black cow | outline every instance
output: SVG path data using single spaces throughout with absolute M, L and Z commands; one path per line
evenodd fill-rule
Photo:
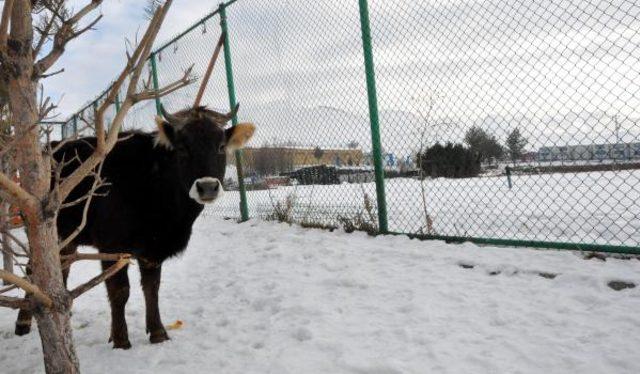
M 243 146 L 253 135 L 254 125 L 245 123 L 224 130 L 223 126 L 235 115 L 237 107 L 230 114 L 222 114 L 201 107 L 181 111 L 171 115 L 163 111 L 163 118 L 156 118 L 158 131 L 153 133 L 123 132 L 119 137 L 119 141 L 103 163 L 101 175 L 109 185 L 99 188 L 88 210 L 86 225 L 73 243 L 63 250 L 63 254 L 73 254 L 79 244 L 96 247 L 101 253 L 130 253 L 138 259 L 146 307 L 146 329 L 152 343 L 167 341 L 168 336 L 161 321 L 158 305 L 158 295 L 163 261 L 183 251 L 190 240 L 192 225 L 207 203 L 215 201 L 223 192 L 221 181 L 224 179 L 227 153 Z M 115 348 L 130 348 L 125 317 L 125 305 L 129 296 L 129 282 L 126 267 L 106 281 L 112 316 L 111 339 Z M 53 156 L 59 163 L 77 158 L 84 161 L 93 151 L 96 138 L 84 138 L 64 144 Z M 60 238 L 66 238 L 80 225 L 84 203 L 60 210 L 57 222 Z M 16 324 L 16 335 L 29 333 L 32 317 L 29 312 L 21 309 Z M 87 194 L 93 184 L 93 177 L 87 177 L 70 195 L 66 201 L 74 201 Z M 69 163 L 63 170 L 62 176 L 68 175 L 79 165 L 79 161 Z M 113 262 L 102 262 L 103 270 L 111 266 Z M 66 284 L 68 269 L 63 275 Z

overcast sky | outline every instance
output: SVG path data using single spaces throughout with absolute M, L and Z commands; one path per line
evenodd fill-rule
M 95 31 L 90 31 L 69 44 L 63 56 L 52 70 L 64 68 L 66 72 L 43 81 L 47 92 L 54 97 L 65 96 L 60 104 L 61 119 L 66 117 L 103 90 L 122 68 L 125 62 L 125 38 L 133 39 L 137 33 L 142 35 L 147 21 L 144 10 L 147 0 L 105 0 L 99 11 L 93 14 L 104 14 L 103 18 L 98 24 Z M 165 41 L 186 28 L 211 11 L 216 3 L 215 1 L 190 0 L 175 0 L 158 37 L 158 43 Z M 76 10 L 90 0 L 72 0 L 68 2 Z
M 430 127 L 427 136 L 430 140 L 459 140 L 470 125 L 481 124 L 501 139 L 516 126 L 522 127 L 533 145 L 604 142 L 611 141 L 617 123 L 624 141 L 637 141 L 638 127 L 632 121 L 640 116 L 640 7 L 632 0 L 587 1 L 583 0 L 542 0 L 533 2 L 518 0 L 370 0 L 380 109 L 384 112 L 382 130 L 386 149 L 414 149 L 424 126 Z M 258 141 L 285 140 L 307 143 L 323 139 L 324 143 L 342 144 L 355 140 L 366 146 L 368 142 L 366 90 L 359 25 L 357 0 L 240 0 L 228 10 L 237 94 L 242 104 L 240 119 L 251 119 L 261 126 Z M 101 7 L 104 17 L 97 30 L 72 43 L 58 66 L 67 68 L 67 73 L 45 81 L 47 91 L 55 96 L 65 93 L 60 108 L 65 117 L 104 89 L 123 65 L 124 37 L 131 37 L 145 25 L 144 1 L 111 1 Z M 217 18 L 162 53 L 159 64 L 161 84 L 176 78 L 193 62 L 201 76 L 219 33 Z M 165 41 L 213 9 L 214 1 L 175 0 L 158 40 Z M 223 65 L 218 65 L 205 99 L 214 108 L 228 108 Z M 192 102 L 195 86 L 164 100 L 169 109 L 176 110 Z M 148 123 L 153 114 L 153 104 L 138 106 L 128 122 L 133 127 Z M 431 104 L 433 109 L 428 122 L 422 119 Z

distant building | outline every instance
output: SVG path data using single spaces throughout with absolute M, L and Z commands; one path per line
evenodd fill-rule
M 286 186 L 290 184 L 290 178 L 287 176 L 268 176 L 270 177 L 265 177 L 264 180 L 265 184 L 270 188 L 274 188 L 280 186 Z
M 337 172 L 336 167 L 323 165 L 315 165 L 301 168 L 295 171 L 289 173 L 285 173 L 285 176 L 296 180 L 298 184 L 305 185 L 322 185 L 339 184 L 340 180 Z
M 521 155 L 520 160 L 522 162 L 532 162 L 536 161 L 537 157 L 537 153 L 535 152 L 526 152 Z
M 632 143 L 629 148 L 630 156 L 633 159 L 640 159 L 640 143 Z
M 375 177 L 374 171 L 373 167 L 361 166 L 363 167 L 347 167 L 337 168 L 338 178 L 341 183 L 366 183 L 373 182 Z
M 587 161 L 594 160 L 598 161 L 607 160 L 623 160 L 640 159 L 640 143 L 616 143 L 612 144 L 599 144 L 583 145 L 563 146 L 541 147 L 537 155 L 538 161 Z
M 346 183 L 366 183 L 374 181 L 374 171 L 372 167 L 363 166 L 353 167 L 344 167 L 329 165 L 317 165 L 313 166 L 308 166 L 300 168 L 292 172 L 283 173 L 283 177 L 296 180 L 298 184 L 305 185 L 320 184 L 324 185 Z
M 244 160 L 251 166 L 252 161 L 257 157 L 263 157 L 263 155 L 275 155 L 284 156 L 285 160 L 288 165 L 288 169 L 294 170 L 302 166 L 317 165 L 356 166 L 363 165 L 364 155 L 361 149 L 343 148 L 300 147 L 290 146 L 282 146 L 280 147 L 252 147 L 243 149 Z M 235 163 L 235 158 L 232 156 L 228 162 Z
M 384 169 L 396 169 L 400 168 L 400 166 L 404 165 L 404 159 L 398 157 L 393 153 L 388 152 L 384 152 L 382 155 L 382 161 Z M 364 155 L 364 159 L 363 164 L 366 166 L 374 166 L 373 158 L 373 154 L 369 152 Z

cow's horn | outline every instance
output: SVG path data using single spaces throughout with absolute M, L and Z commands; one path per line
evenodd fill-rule
M 236 105 L 231 112 L 225 114 L 214 111 L 210 111 L 209 117 L 216 123 L 219 124 L 224 124 L 234 118 L 234 117 L 237 113 L 239 108 L 239 104 L 236 104 Z
M 175 126 L 179 125 L 181 121 L 179 117 L 169 113 L 165 110 L 164 105 L 160 105 L 161 115 L 162 113 L 163 118 L 171 124 L 171 125 Z
M 233 108 L 231 112 L 229 112 L 226 116 L 227 121 L 228 121 L 235 117 L 239 109 L 239 104 L 238 102 L 234 108 Z

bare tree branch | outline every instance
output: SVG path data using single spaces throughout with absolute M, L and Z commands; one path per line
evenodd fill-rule
M 40 79 L 45 72 L 54 65 L 63 53 L 68 42 L 74 39 L 92 28 L 102 18 L 102 14 L 98 16 L 85 27 L 76 31 L 75 29 L 79 21 L 89 13 L 95 9 L 101 4 L 103 0 L 93 0 L 74 15 L 68 19 L 62 22 L 54 37 L 52 50 L 34 65 L 33 79 Z
M 51 99 L 49 96 L 45 97 L 44 94 L 44 89 L 42 83 L 40 86 L 40 95 L 38 113 L 38 122 L 42 122 L 48 119 L 53 118 L 48 116 L 53 111 L 59 107 L 56 103 L 50 103 Z M 60 73 L 64 71 L 64 69 L 52 73 L 47 76 L 55 75 Z
M 97 189 L 101 187 L 103 183 L 101 176 L 101 172 L 103 163 L 99 163 L 97 170 L 93 176 L 94 181 L 90 190 L 85 194 L 86 198 L 83 209 L 81 222 L 71 234 L 60 243 L 59 247 L 60 249 L 64 248 L 70 244 L 82 231 L 86 225 L 88 212 L 93 198 Z M 54 193 L 56 192 L 54 188 Z
M 43 79 L 56 75 L 60 74 L 66 71 L 64 70 L 66 69 L 62 68 L 58 70 L 51 73 L 46 74 L 42 74 L 41 73 L 40 78 Z
M 8 34 L 8 30 L 10 19 L 12 13 L 14 0 L 5 0 L 3 9 L 2 13 L 2 17 L 0 21 L 0 51 L 5 51 L 7 43 Z
M 12 256 L 19 257 L 27 258 L 28 256 L 27 254 L 17 253 L 9 244 L 8 248 L 6 248 L 0 247 L 0 252 L 5 252 L 5 251 L 12 255 Z M 2 240 L 0 240 L 0 243 L 2 243 Z M 3 231 L 2 233 L 4 234 L 5 232 Z
M 132 95 L 132 100 L 134 104 L 140 101 L 148 100 L 162 97 L 172 93 L 196 81 L 192 74 L 192 70 L 195 65 L 191 65 L 188 69 L 186 69 L 183 75 L 180 79 L 169 84 L 156 90 L 154 89 L 148 89 L 138 93 Z
M 0 189 L 3 189 L 10 202 L 14 203 L 20 207 L 24 210 L 34 211 L 37 205 L 37 201 L 36 197 L 30 194 L 17 183 L 5 174 L 0 172 Z
M 34 60 L 39 55 L 42 49 L 45 44 L 49 39 L 51 34 L 50 34 L 52 29 L 55 24 L 55 17 L 50 17 L 52 18 L 44 19 L 44 23 L 45 23 L 43 28 L 36 28 L 40 36 L 36 45 L 33 50 L 33 54 Z
M 38 286 L 35 285 L 26 280 L 4 270 L 0 270 L 0 279 L 7 281 L 14 284 L 24 290 L 27 294 L 31 294 L 34 298 L 47 307 L 50 307 L 54 304 L 50 297 L 43 293 Z
M 4 156 L 6 154 L 15 148 L 16 144 L 20 142 L 24 136 L 26 136 L 30 131 L 38 126 L 39 125 L 35 124 L 29 127 L 26 132 L 21 135 L 23 136 L 17 136 L 11 137 L 9 142 L 8 143 L 0 144 L 2 145 L 2 149 L 0 149 L 0 157 Z
M 21 298 L 2 296 L 0 294 L 0 306 L 15 309 L 29 310 L 32 309 L 32 303 L 25 299 Z
M 71 297 L 74 299 L 80 296 L 84 293 L 88 291 L 109 278 L 115 274 L 124 267 L 130 264 L 131 262 L 129 258 L 120 258 L 116 263 L 100 274 L 89 281 L 77 287 L 70 292 Z
M 0 288 L 0 294 L 2 294 L 18 288 L 19 287 L 15 285 L 11 285 L 6 287 Z
M 7 231 L 2 232 L 6 235 L 16 244 L 21 248 L 26 255 L 29 255 L 30 253 L 28 246 L 26 245 L 22 242 L 16 237 L 12 234 L 10 230 L 5 230 Z
M 173 0 L 167 0 L 155 13 L 140 43 L 131 55 L 126 65 L 110 89 L 105 99 L 96 112 L 95 124 L 96 138 L 96 147 L 92 155 L 87 158 L 80 166 L 59 185 L 59 198 L 63 201 L 75 187 L 79 183 L 94 170 L 118 141 L 118 134 L 127 113 L 134 103 L 134 98 L 141 73 L 150 54 L 151 49 L 160 27 Z M 104 130 L 104 115 L 109 106 L 113 104 L 117 95 L 127 78 L 129 79 L 126 97 L 117 113 L 107 134 Z
M 85 260 L 108 261 L 118 261 L 121 259 L 129 259 L 132 257 L 131 254 L 117 253 L 113 254 L 103 253 L 75 253 L 70 255 L 61 256 L 62 263 L 63 263 L 62 267 L 65 269 L 71 266 L 74 262 L 79 261 Z
M 7 253 L 9 256 L 9 260 L 11 264 L 17 266 L 26 277 L 26 273 L 25 264 L 18 261 L 18 258 L 27 258 L 29 257 L 25 254 L 15 252 L 11 246 L 6 243 L 1 243 L 4 245 L 0 248 L 0 252 L 6 255 Z M 12 272 L 12 270 L 5 267 L 5 271 Z M 2 293 L 7 291 L 0 291 Z

